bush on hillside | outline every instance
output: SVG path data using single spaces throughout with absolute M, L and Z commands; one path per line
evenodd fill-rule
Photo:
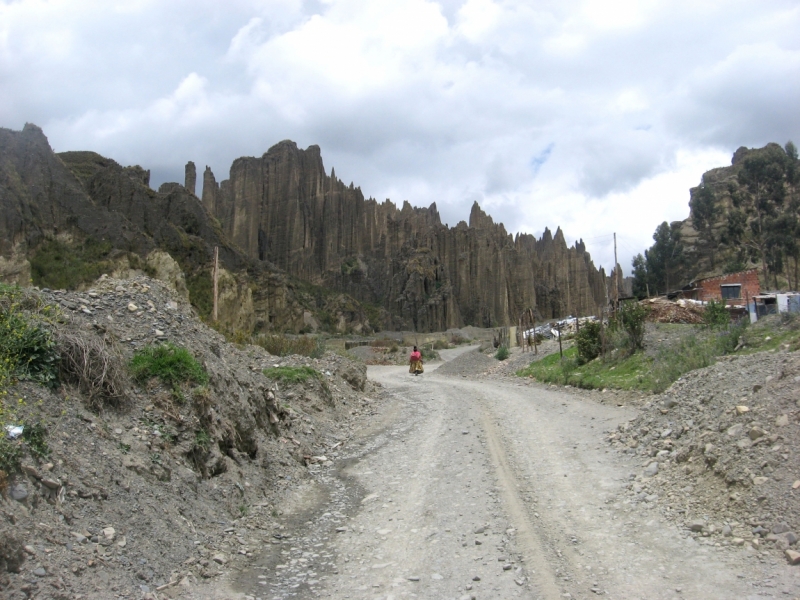
M 628 351 L 632 354 L 644 348 L 645 321 L 649 310 L 639 302 L 629 301 L 621 304 L 618 309 L 616 318 L 619 325 L 626 335 L 626 339 Z
M 703 321 L 706 326 L 710 328 L 721 328 L 727 326 L 730 321 L 730 315 L 726 307 L 725 300 L 717 301 L 711 299 L 706 305 L 703 315 Z
M 303 383 L 310 379 L 322 379 L 321 374 L 316 370 L 311 367 L 305 366 L 286 366 L 282 367 L 276 367 L 265 369 L 263 372 L 266 377 L 278 381 L 286 383 Z
M 576 335 L 575 342 L 579 360 L 582 364 L 591 361 L 600 355 L 602 349 L 601 330 L 601 324 L 597 321 L 589 321 L 582 326 Z
M 159 378 L 164 384 L 175 387 L 182 383 L 194 383 L 202 385 L 208 383 L 208 375 L 201 365 L 186 348 L 168 342 L 155 346 L 148 346 L 135 352 L 130 364 L 133 375 L 138 381 L 143 381 L 153 377 Z
M 52 315 L 52 306 L 42 306 L 38 300 L 17 287 L 0 284 L 0 369 L 8 376 L 28 379 L 44 385 L 52 386 L 57 382 L 58 354 L 51 334 L 45 323 Z
M 75 289 L 84 284 L 90 283 L 97 279 L 101 274 L 110 272 L 114 267 L 110 258 L 112 251 L 112 245 L 106 241 L 97 241 L 90 237 L 81 243 L 73 245 L 68 245 L 58 240 L 48 240 L 39 247 L 31 258 L 31 274 L 33 282 L 36 286 L 58 289 Z

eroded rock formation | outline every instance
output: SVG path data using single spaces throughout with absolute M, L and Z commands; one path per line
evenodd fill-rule
M 0 255 L 7 280 L 23 280 L 31 273 L 29 261 L 49 239 L 71 244 L 94 239 L 112 248 L 102 260 L 115 274 L 149 268 L 188 295 L 202 315 L 210 313 L 210 268 L 214 246 L 219 246 L 221 266 L 220 318 L 228 328 L 249 331 L 314 329 L 318 324 L 333 330 L 367 331 L 376 327 L 428 331 L 468 325 L 488 327 L 515 323 L 520 311 L 533 306 L 542 318 L 592 313 L 605 302 L 605 274 L 595 268 L 581 241 L 569 248 L 560 229 L 539 239 L 527 234 L 512 236 L 475 204 L 467 221 L 450 228 L 442 224 L 435 204 L 423 209 L 365 198 L 359 188 L 325 172 L 317 145 L 301 151 L 292 141 L 279 142 L 260 158 L 244 157 L 233 162 L 229 178 L 219 183 L 208 166 L 204 171 L 201 199 L 194 195 L 196 170 L 191 162 L 186 165 L 184 184 L 164 183 L 157 192 L 149 187 L 150 172 L 138 166 L 124 167 L 93 152 L 53 153 L 41 129 L 28 124 L 21 133 L 0 128 Z
M 184 186 L 190 194 L 196 194 L 196 167 L 193 161 L 189 161 L 185 167 L 185 182 Z
M 44 244 L 56 241 L 70 252 L 88 239 L 106 247 L 103 258 L 105 272 L 123 274 L 145 271 L 166 281 L 182 295 L 188 295 L 203 316 L 209 316 L 211 303 L 211 266 L 214 246 L 218 246 L 222 273 L 220 280 L 220 322 L 225 329 L 250 331 L 296 331 L 304 327 L 307 313 L 329 308 L 332 302 L 319 302 L 311 295 L 297 291 L 286 274 L 263 262 L 248 258 L 232 245 L 195 195 L 178 183 L 164 183 L 157 192 L 149 188 L 149 172 L 139 166 L 125 167 L 94 152 L 53 153 L 42 129 L 28 123 L 21 132 L 0 128 L 0 280 L 28 285 L 31 275 L 31 264 Z M 363 312 L 358 310 L 345 314 L 334 310 L 333 315 L 343 329 L 356 329 L 369 324 Z
M 292 141 L 279 142 L 260 158 L 242 157 L 233 162 L 229 178 L 219 184 L 208 166 L 204 174 L 203 204 L 219 221 L 229 239 L 250 257 L 275 264 L 297 278 L 351 294 L 359 300 L 382 307 L 394 315 L 397 326 L 412 326 L 419 330 L 437 330 L 469 324 L 486 327 L 514 323 L 520 311 L 533 305 L 544 318 L 576 313 L 594 313 L 605 301 L 605 275 L 595 268 L 582 242 L 568 248 L 560 228 L 554 236 L 547 229 L 541 240 L 525 234 L 512 237 L 501 224 L 497 224 L 475 204 L 468 220 L 450 228 L 442 224 L 435 203 L 426 209 L 366 199 L 359 188 L 326 174 L 318 145 L 301 151 Z

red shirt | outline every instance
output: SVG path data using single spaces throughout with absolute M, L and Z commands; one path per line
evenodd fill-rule
M 417 361 L 421 360 L 421 353 L 418 351 L 416 351 L 411 353 L 410 358 L 411 361 Z

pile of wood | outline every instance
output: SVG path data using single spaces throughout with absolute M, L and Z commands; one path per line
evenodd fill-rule
M 664 298 L 652 298 L 640 302 L 649 309 L 647 320 L 651 322 L 668 323 L 699 324 L 703 322 L 704 307 L 700 304 L 685 300 L 671 301 Z

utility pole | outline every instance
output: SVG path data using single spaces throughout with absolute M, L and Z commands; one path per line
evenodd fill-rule
M 218 318 L 218 275 L 219 271 L 218 260 L 218 246 L 214 246 L 214 257 L 213 280 L 213 315 L 212 317 L 214 322 L 217 322 Z
M 614 243 L 614 247 L 615 265 L 614 270 L 615 278 L 614 276 L 615 284 L 615 310 L 619 309 L 619 274 L 617 252 L 616 234 L 615 231 L 613 235 Z

